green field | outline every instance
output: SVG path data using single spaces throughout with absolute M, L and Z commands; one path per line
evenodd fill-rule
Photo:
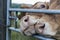
M 11 34 L 11 40 L 38 40 L 36 38 L 30 37 L 29 37 L 22 35 L 19 33 L 12 31 Z

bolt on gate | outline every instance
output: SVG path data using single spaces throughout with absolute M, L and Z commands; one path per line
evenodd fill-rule
M 10 8 L 11 2 L 11 0 L 7 0 L 7 14 L 6 25 L 7 25 L 6 30 L 6 40 L 11 40 L 11 31 L 20 32 L 20 29 L 17 28 L 17 17 L 16 17 L 18 12 L 39 12 L 52 14 L 57 14 L 55 13 L 60 14 L 60 10 L 47 10 L 35 9 L 27 9 L 15 8 Z M 15 21 L 15 27 L 11 27 L 11 20 L 14 19 Z M 16 15 L 14 16 L 12 16 L 9 14 L 13 12 L 15 12 Z M 36 36 L 35 35 L 35 37 L 36 37 Z

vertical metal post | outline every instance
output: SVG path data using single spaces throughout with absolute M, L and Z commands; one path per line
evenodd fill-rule
M 11 2 L 11 0 L 7 0 L 7 19 L 6 23 L 7 27 L 6 28 L 6 40 L 11 40 L 11 36 L 10 38 L 11 35 L 11 31 L 7 28 L 10 26 L 9 14 L 9 10 Z
M 6 36 L 5 38 L 6 34 L 6 25 L 5 27 L 6 21 L 6 0 L 0 0 L 0 40 L 6 40 Z

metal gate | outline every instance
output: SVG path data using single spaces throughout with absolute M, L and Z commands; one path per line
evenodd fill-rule
M 59 15 L 60 11 L 60 10 L 47 10 L 35 9 L 27 9 L 15 8 L 10 8 L 11 0 L 7 0 L 7 17 L 6 26 L 7 24 L 6 31 L 6 40 L 11 40 L 11 31 L 20 32 L 20 29 L 17 28 L 17 25 L 14 26 L 16 27 L 12 27 L 10 26 L 11 24 L 11 19 L 14 19 L 15 20 L 15 24 L 17 24 L 17 16 L 16 18 L 17 14 L 17 12 L 38 12 L 47 13 L 54 14 L 58 13 Z M 16 13 L 16 15 L 16 16 L 11 16 L 10 14 L 12 11 Z

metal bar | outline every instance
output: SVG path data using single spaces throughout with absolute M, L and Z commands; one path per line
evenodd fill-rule
M 35 35 L 32 37 L 38 38 L 40 40 L 54 40 L 56 39 L 50 38 L 49 38 L 37 35 Z
M 56 40 L 53 38 L 45 37 L 42 35 L 43 36 L 38 35 L 34 35 L 32 36 L 41 40 Z M 21 32 L 20 29 L 15 28 L 13 27 L 9 27 L 9 30 L 17 32 Z
M 7 17 L 6 21 L 7 19 L 6 26 L 7 24 L 6 31 L 6 40 L 11 40 L 11 32 L 12 31 L 8 30 L 8 26 L 10 26 L 9 14 L 9 12 L 10 4 L 11 0 L 7 0 Z
M 13 27 L 9 27 L 9 30 L 19 32 L 21 32 L 20 29 Z
M 9 26 L 10 22 L 8 16 L 9 18 L 9 9 L 10 5 L 8 3 L 10 3 L 10 0 L 7 0 L 7 22 L 6 25 Z
M 55 14 L 60 14 L 60 10 L 49 10 L 37 9 L 25 9 L 13 8 L 9 8 L 9 11 L 14 11 L 25 12 L 39 12 L 44 13 Z
M 18 17 L 13 16 L 9 16 L 10 19 L 16 19 Z

